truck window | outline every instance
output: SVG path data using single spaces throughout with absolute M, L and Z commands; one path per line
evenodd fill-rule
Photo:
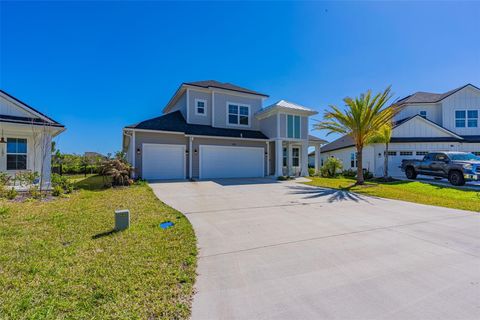
M 436 155 L 436 161 L 445 161 L 449 158 L 444 154 L 439 153 L 439 154 Z

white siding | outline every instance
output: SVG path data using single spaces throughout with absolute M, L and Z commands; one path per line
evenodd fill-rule
M 353 169 L 357 169 L 351 166 L 351 154 L 356 152 L 355 147 L 350 147 L 344 149 L 321 153 L 321 158 L 324 164 L 328 157 L 333 156 L 339 159 L 343 162 L 343 170 Z M 374 146 L 370 145 L 365 147 L 363 151 L 363 167 L 373 173 L 375 169 L 375 153 Z
M 479 110 L 480 114 L 480 91 L 474 88 L 467 87 L 446 98 L 442 101 L 443 121 L 443 126 L 448 129 L 461 135 L 480 135 L 480 127 L 472 128 L 455 128 L 455 110 Z
M 427 119 L 436 123 L 442 125 L 442 104 L 411 104 L 413 105 L 408 105 L 400 112 L 396 116 L 394 120 L 396 121 L 417 115 L 422 111 L 427 111 Z
M 392 137 L 452 137 L 452 135 L 437 127 L 424 121 L 424 120 L 417 117 L 410 120 L 400 125 L 394 129 L 392 133 Z
M 0 114 L 5 115 L 13 116 L 26 117 L 34 117 L 34 115 L 33 114 L 28 112 L 14 103 L 13 103 L 6 99 L 0 96 Z

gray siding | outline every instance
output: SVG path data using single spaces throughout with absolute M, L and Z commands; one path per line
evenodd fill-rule
M 269 138 L 276 138 L 277 136 L 277 114 L 275 114 L 271 116 L 261 120 L 259 120 L 260 124 L 260 130 Z
M 308 137 L 308 125 L 309 125 L 308 121 L 308 117 L 302 116 L 300 121 L 301 123 L 301 139 L 307 139 Z
M 185 119 L 186 119 L 187 115 L 186 114 L 186 94 L 184 93 L 178 100 L 174 105 L 168 113 L 180 110 Z
M 185 145 L 187 151 L 189 146 L 188 143 L 188 138 L 181 134 L 174 134 L 151 132 L 138 132 L 138 130 L 135 134 L 135 150 L 134 148 L 135 156 L 135 172 L 136 176 L 142 176 L 142 156 L 143 152 L 142 143 L 170 144 Z M 189 173 L 188 170 L 189 166 L 188 159 L 188 155 L 186 154 L 186 169 L 187 177 Z M 141 150 L 140 154 L 136 153 L 137 148 Z
M 281 138 L 285 138 L 287 136 L 286 131 L 286 114 L 280 114 L 280 136 Z
M 214 127 L 233 128 L 241 128 L 249 130 L 260 130 L 260 125 L 259 121 L 253 115 L 262 108 L 262 98 L 257 98 L 245 97 L 233 95 L 229 95 L 222 93 L 215 93 L 214 120 Z M 250 106 L 250 127 L 236 126 L 228 125 L 226 120 L 227 118 L 227 102 L 245 104 Z
M 189 110 L 189 123 L 199 124 L 206 125 L 212 125 L 211 118 L 212 120 L 212 109 L 211 92 L 198 91 L 189 89 L 189 102 L 188 106 Z M 206 108 L 206 115 L 195 115 L 196 108 L 195 99 L 205 100 L 207 105 Z
M 199 155 L 200 145 L 207 145 L 230 146 L 234 146 L 257 147 L 262 147 L 266 150 L 266 146 L 267 146 L 265 141 L 238 140 L 234 139 L 230 140 L 226 139 L 202 138 L 195 138 L 193 141 L 193 150 L 196 150 L 197 152 L 194 151 L 192 161 L 192 170 L 194 179 L 199 177 Z M 266 161 L 267 157 L 265 156 L 265 170 L 266 172 L 267 165 Z

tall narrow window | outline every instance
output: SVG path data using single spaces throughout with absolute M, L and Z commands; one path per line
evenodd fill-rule
M 18 138 L 7 138 L 7 170 L 26 170 L 27 166 L 27 140 Z
M 294 115 L 287 115 L 287 137 L 290 138 L 300 139 L 300 116 Z
M 286 167 L 287 165 L 287 148 L 283 148 L 283 166 Z
M 351 153 L 351 158 L 350 156 L 351 164 L 351 168 L 357 167 L 355 165 L 356 156 L 355 158 L 355 153 Z
M 426 119 L 427 117 L 427 111 L 420 111 L 419 114 L 422 118 Z
M 295 167 L 299 167 L 299 154 L 300 156 L 299 148 L 294 147 L 293 149 L 292 147 L 292 166 Z
M 249 126 L 250 125 L 249 120 L 250 109 L 248 105 L 233 104 L 229 104 L 227 105 L 228 113 L 228 124 L 235 125 L 245 126 Z

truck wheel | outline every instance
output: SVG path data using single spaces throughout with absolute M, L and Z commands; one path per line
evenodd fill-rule
M 406 175 L 407 178 L 410 179 L 416 179 L 417 175 L 417 173 L 416 173 L 414 168 L 412 167 L 407 167 L 405 171 Z
M 449 174 L 449 182 L 453 185 L 457 186 L 461 186 L 465 184 L 465 181 L 463 175 L 460 171 L 451 171 Z

